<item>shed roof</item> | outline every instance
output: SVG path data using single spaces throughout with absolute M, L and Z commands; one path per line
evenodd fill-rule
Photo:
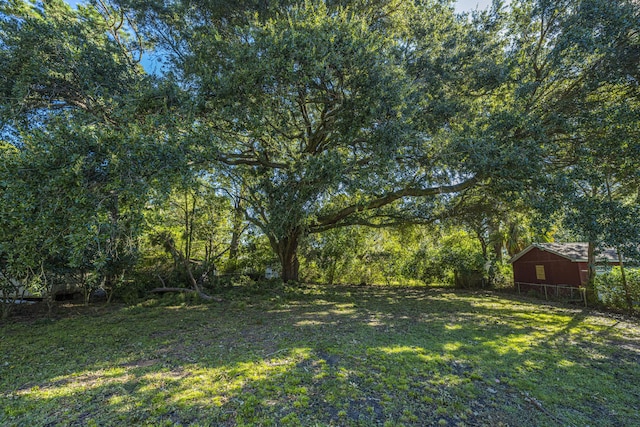
M 584 242 L 578 242 L 576 243 L 535 243 L 529 246 L 519 253 L 514 256 L 509 262 L 512 263 L 523 256 L 530 251 L 535 248 L 552 253 L 559 256 L 570 260 L 573 262 L 588 262 L 588 243 Z M 614 248 L 607 248 L 596 251 L 596 261 L 618 262 L 618 257 Z

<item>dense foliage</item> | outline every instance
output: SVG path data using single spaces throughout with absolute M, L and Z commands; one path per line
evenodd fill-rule
M 616 248 L 623 257 L 638 256 L 640 141 L 640 12 L 637 2 L 594 0 L 520 0 L 469 15 L 456 15 L 448 0 L 216 2 L 121 0 L 90 2 L 74 10 L 61 0 L 34 2 L 9 0 L 0 2 L 0 271 L 4 288 L 16 287 L 14 278 L 51 296 L 54 286 L 74 281 L 89 295 L 96 286 L 111 292 L 135 282 L 153 285 L 183 284 L 199 293 L 216 286 L 219 274 L 261 274 L 277 265 L 284 281 L 313 280 L 334 283 L 425 281 L 449 280 L 460 286 L 490 285 L 504 279 L 504 259 L 533 241 L 567 235 Z M 143 53 L 162 58 L 163 68 L 149 75 L 140 63 Z
M 621 267 L 615 267 L 610 271 L 597 275 L 595 282 L 595 288 L 600 300 L 608 306 L 624 309 L 628 307 L 627 298 L 627 289 L 624 287 L 627 286 L 632 299 L 637 304 L 640 300 L 640 269 L 635 268 L 626 270 L 625 275 L 626 285 L 623 281 Z

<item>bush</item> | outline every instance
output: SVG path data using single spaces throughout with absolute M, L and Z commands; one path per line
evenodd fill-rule
M 467 288 L 481 287 L 485 284 L 486 274 L 484 266 L 485 262 L 479 243 L 467 233 L 463 231 L 458 231 L 445 236 L 441 241 L 440 258 L 440 262 L 445 269 L 453 273 L 453 283 L 456 287 Z
M 513 288 L 514 284 L 513 279 L 513 270 L 512 265 L 505 261 L 500 262 L 496 262 L 492 264 L 492 281 L 491 285 L 497 289 L 509 289 Z
M 622 273 L 620 267 L 615 267 L 608 272 L 596 276 L 595 283 L 595 290 L 599 300 L 606 305 L 610 307 L 621 308 L 628 308 L 626 300 L 626 296 L 622 280 Z M 640 269 L 630 269 L 626 268 L 625 273 L 628 286 L 634 304 L 640 303 Z
M 117 283 L 112 290 L 113 294 L 112 297 L 123 302 L 127 305 L 135 305 L 142 299 L 145 297 L 146 293 L 151 287 L 148 283 L 135 281 L 136 280 L 126 281 L 122 280 Z

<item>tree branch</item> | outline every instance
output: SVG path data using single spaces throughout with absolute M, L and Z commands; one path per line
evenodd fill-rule
M 218 155 L 215 159 L 227 165 L 234 166 L 239 165 L 258 166 L 262 166 L 275 169 L 284 169 L 288 168 L 288 164 L 269 161 L 266 157 L 262 159 L 256 156 L 244 155 L 234 155 L 230 156 Z
M 459 192 L 467 189 L 478 183 L 478 178 L 474 177 L 458 184 L 426 188 L 407 188 L 392 192 L 363 204 L 352 205 L 330 215 L 321 216 L 317 218 L 317 222 L 309 227 L 309 232 L 315 232 L 329 229 L 336 225 L 349 216 L 358 212 L 380 208 L 405 197 L 421 197 L 434 196 L 438 194 L 447 194 Z

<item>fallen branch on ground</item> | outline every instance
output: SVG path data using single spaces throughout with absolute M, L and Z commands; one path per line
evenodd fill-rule
M 163 287 L 159 288 L 155 288 L 148 292 L 155 293 L 162 293 L 160 294 L 169 293 L 196 293 L 202 298 L 206 300 L 212 300 L 218 302 L 224 301 L 220 298 L 211 296 L 202 292 L 187 288 L 167 287 Z

